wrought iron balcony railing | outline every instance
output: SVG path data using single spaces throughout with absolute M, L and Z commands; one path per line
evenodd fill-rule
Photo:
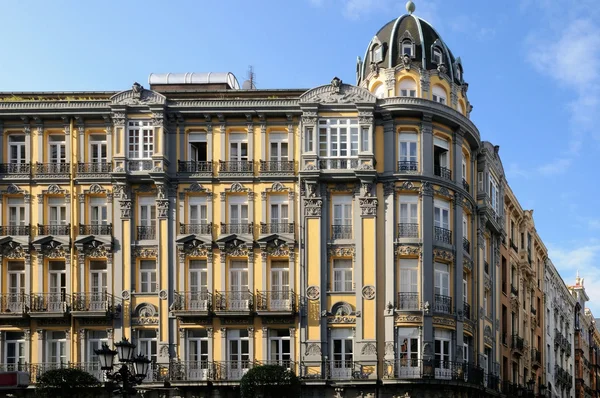
M 468 254 L 470 254 L 470 241 L 465 237 L 463 237 L 463 250 Z
M 32 293 L 30 296 L 30 313 L 54 313 L 59 314 L 67 312 L 69 308 L 70 296 L 63 292 L 61 293 Z
M 334 380 L 373 380 L 377 379 L 377 361 L 355 361 L 350 359 L 348 360 L 331 360 L 325 361 L 325 374 L 327 379 Z
M 152 240 L 156 239 L 156 226 L 137 226 L 136 228 L 137 232 L 136 236 L 137 240 Z
M 215 368 L 215 380 L 234 381 L 238 381 L 251 369 L 255 366 L 254 360 L 249 359 L 241 359 L 237 361 L 218 361 L 214 362 Z
M 285 173 L 294 174 L 294 161 L 265 161 L 261 160 L 259 165 L 259 169 L 260 173 Z
M 451 380 L 456 382 L 465 383 L 482 386 L 488 381 L 483 369 L 466 362 L 455 362 L 432 359 L 411 358 L 407 357 L 393 360 L 385 360 L 383 368 L 383 379 L 390 379 L 408 380 L 413 379 L 430 379 Z
M 173 361 L 169 363 L 169 380 L 176 382 L 179 381 L 200 381 L 215 380 L 215 363 L 207 360 L 197 360 L 195 361 Z
M 77 163 L 77 174 L 95 174 L 112 173 L 112 162 L 101 162 L 83 163 L 79 162 L 81 163 Z
M 463 177 L 462 182 L 463 189 L 467 191 L 468 192 L 470 192 L 470 186 L 468 182 L 467 182 Z
M 419 224 L 417 223 L 399 223 L 398 226 L 398 238 L 418 238 L 419 234 Z
M 411 311 L 415 311 L 420 310 L 420 300 L 419 293 L 415 292 L 399 292 L 397 295 L 397 301 L 396 308 L 399 310 Z
M 447 180 L 452 180 L 452 172 L 449 168 L 436 165 L 434 167 L 434 173 L 437 177 L 438 176 Z
M 176 292 L 175 295 L 173 305 L 173 311 L 198 312 L 207 312 L 212 311 L 213 294 L 207 291 L 188 291 L 184 292 Z
M 21 315 L 26 313 L 29 302 L 29 296 L 23 293 L 4 293 L 0 295 L 0 311 L 2 314 Z
M 241 160 L 237 161 L 219 161 L 219 173 L 234 173 L 253 174 L 253 161 L 249 160 Z
M 0 235 L 3 236 L 29 236 L 31 231 L 30 225 L 10 225 L 6 226 L 1 226 L 0 229 Z
M 35 175 L 54 175 L 69 174 L 71 167 L 70 163 L 35 163 Z
M 5 174 L 31 174 L 31 163 L 2 163 L 0 166 L 0 173 Z
M 352 225 L 332 225 L 332 239 L 352 239 Z
M 45 225 L 37 224 L 38 235 L 51 235 L 62 236 L 70 234 L 71 224 L 61 225 Z
M 231 223 L 229 224 L 221 224 L 221 234 L 253 234 L 254 228 L 254 223 Z
M 202 173 L 211 174 L 213 170 L 213 163 L 209 161 L 178 161 L 178 172 L 183 173 Z
M 438 313 L 451 314 L 452 314 L 452 297 L 438 294 L 435 294 L 434 301 L 434 312 Z
M 252 292 L 248 290 L 240 290 L 236 291 L 215 291 L 215 311 L 228 312 L 241 312 L 252 311 L 254 307 L 254 296 Z
M 112 223 L 108 224 L 79 224 L 79 235 L 112 235 L 113 229 Z
M 418 172 L 418 162 L 416 161 L 398 161 L 398 172 L 401 173 L 413 174 Z
M 516 350 L 522 352 L 524 349 L 525 344 L 523 338 L 517 335 L 514 335 L 513 333 L 512 340 L 512 345 L 511 347 Z
M 541 352 L 535 348 L 532 348 L 531 351 L 531 359 L 533 363 L 541 364 Z
M 256 298 L 256 311 L 273 312 L 294 312 L 296 305 L 295 295 L 293 290 L 287 289 L 286 290 L 268 291 L 257 291 Z
M 325 159 L 321 158 L 319 161 L 319 169 L 324 170 L 354 170 L 358 168 L 359 164 L 359 158 L 342 158 L 344 159 L 335 158 Z
M 153 161 L 150 159 L 131 159 L 127 161 L 128 172 L 132 172 L 147 171 L 151 171 L 153 168 Z
M 115 310 L 115 298 L 113 295 L 106 292 L 86 292 L 82 293 L 72 293 L 72 311 L 91 312 L 103 312 L 110 313 Z
M 440 242 L 452 245 L 452 231 L 448 229 L 435 226 L 434 229 L 434 240 Z
M 463 302 L 463 312 L 464 318 L 470 320 L 471 318 L 471 306 L 467 302 Z
M 294 234 L 294 223 L 269 223 L 267 224 L 261 223 L 260 228 L 260 234 Z
M 212 234 L 213 226 L 212 221 L 211 223 L 191 224 L 184 224 L 180 223 L 179 233 L 182 234 L 210 235 Z

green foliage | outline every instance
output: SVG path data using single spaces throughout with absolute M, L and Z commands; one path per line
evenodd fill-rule
M 93 375 L 80 369 L 72 368 L 61 368 L 46 371 L 37 378 L 36 383 L 36 394 L 38 397 L 49 398 L 63 397 L 64 398 L 76 398 L 93 397 L 98 395 L 102 392 L 100 391 L 101 383 Z
M 243 377 L 240 382 L 241 398 L 297 398 L 300 394 L 300 383 L 294 372 L 278 365 L 261 365 L 250 369 Z

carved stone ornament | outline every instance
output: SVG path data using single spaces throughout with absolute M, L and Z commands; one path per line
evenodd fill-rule
M 463 257 L 463 268 L 465 272 L 472 272 L 473 266 L 473 261 L 466 257 Z
M 28 251 L 24 250 L 23 246 L 16 242 L 12 241 L 2 245 L 1 250 L 2 256 L 9 259 L 20 259 L 24 258 L 28 255 Z
M 315 198 L 310 198 L 308 199 L 304 199 L 304 212 L 305 216 L 310 217 L 319 217 L 321 216 L 323 200 Z
M 160 300 L 166 300 L 168 297 L 168 293 L 167 291 L 163 289 L 164 290 L 160 290 L 158 295 Z
M 308 344 L 305 354 L 307 356 L 315 356 L 320 357 L 321 355 L 321 349 L 319 344 L 315 343 L 312 343 Z
M 337 77 L 332 80 L 331 84 L 318 87 L 308 91 L 298 98 L 300 103 L 340 104 L 361 103 L 365 103 L 376 104 L 376 97 L 367 90 L 363 88 L 345 84 Z
M 132 318 L 132 324 L 138 325 L 142 325 L 157 324 L 159 322 L 157 309 L 154 305 L 147 303 L 143 303 L 138 306 Z
M 395 255 L 398 256 L 420 256 L 421 252 L 421 247 L 417 245 L 398 245 L 396 248 Z
M 250 251 L 248 247 L 240 241 L 235 240 L 232 242 L 227 242 L 222 250 L 225 255 L 233 257 L 247 257 L 250 255 Z
M 135 246 L 133 250 L 133 256 L 137 258 L 156 258 L 158 255 L 158 248 L 156 247 L 139 247 Z
M 302 124 L 307 125 L 313 125 L 317 123 L 318 115 L 316 112 L 312 112 L 308 111 L 302 114 L 301 119 Z
M 82 254 L 88 257 L 93 258 L 105 258 L 112 254 L 109 249 L 111 249 L 105 245 L 100 242 L 95 240 L 90 244 L 84 246 Z
M 377 355 L 376 351 L 376 347 L 374 343 L 369 342 L 365 344 L 364 344 L 361 351 L 361 355 L 370 356 L 375 356 Z
M 395 318 L 395 322 L 398 323 L 421 323 L 422 321 L 422 317 L 421 315 L 403 314 L 397 314 Z
M 362 288 L 362 297 L 367 300 L 373 300 L 375 297 L 375 287 L 372 285 L 367 285 Z
M 123 290 L 121 294 L 121 298 L 124 300 L 129 300 L 130 298 L 130 291 L 128 290 Z
M 306 292 L 306 297 L 310 300 L 319 300 L 320 296 L 320 290 L 319 286 L 313 285 L 307 287 Z
M 386 342 L 385 347 L 385 355 L 387 356 L 394 355 L 394 343 L 392 342 Z
M 456 321 L 453 319 L 446 317 L 433 317 L 432 319 L 432 323 L 435 325 L 452 326 L 453 328 L 456 324 Z
M 436 248 L 435 247 L 433 251 L 434 253 L 434 258 L 440 259 L 446 261 L 450 261 L 450 262 L 454 261 L 454 255 L 452 251 Z
M 373 122 L 373 113 L 371 112 L 359 112 L 359 124 L 364 125 L 371 125 Z
M 166 102 L 166 97 L 154 91 L 143 89 L 145 88 L 137 82 L 133 84 L 132 89 L 120 92 L 114 95 L 110 99 L 112 105 L 146 105 L 157 104 L 164 105 Z
M 377 213 L 378 199 L 368 197 L 370 198 L 359 198 L 359 206 L 361 210 L 361 216 L 376 216 Z
M 6 193 L 11 194 L 16 194 L 21 193 L 24 191 L 14 184 L 10 184 L 7 188 Z
M 156 200 L 157 213 L 157 217 L 160 219 L 166 219 L 168 218 L 169 210 L 169 201 L 167 200 Z
M 434 190 L 432 186 L 429 182 L 426 181 L 422 183 L 420 191 L 420 195 L 423 196 L 433 196 L 434 192 Z
M 350 257 L 354 258 L 355 254 L 355 249 L 354 245 L 349 246 L 331 245 L 328 250 L 328 256 L 329 258 L 338 257 Z

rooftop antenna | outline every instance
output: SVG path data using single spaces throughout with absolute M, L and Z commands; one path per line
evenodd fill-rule
M 251 64 L 248 68 L 247 73 L 247 80 L 243 82 L 242 89 L 248 90 L 255 89 L 256 89 L 255 82 L 255 76 L 254 69 L 252 65 Z

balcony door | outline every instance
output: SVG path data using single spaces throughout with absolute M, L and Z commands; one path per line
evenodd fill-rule
M 435 335 L 434 347 L 435 355 L 435 377 L 439 379 L 450 379 L 452 376 L 451 362 L 450 364 L 451 353 L 450 349 L 452 336 L 450 331 L 435 329 L 434 333 Z
M 352 239 L 352 198 L 348 196 L 333 197 L 333 210 L 332 239 Z
M 156 206 L 152 204 L 141 204 L 139 210 L 140 222 L 140 226 L 155 227 L 156 223 Z
M 9 135 L 9 163 L 14 164 L 23 164 L 27 162 L 26 155 L 25 135 Z
M 292 370 L 290 348 L 291 350 L 291 345 L 289 329 L 278 330 L 269 330 L 269 356 L 271 364 L 276 364 Z
M 90 159 L 91 163 L 96 164 L 105 164 L 108 162 L 107 147 L 106 137 L 101 135 L 91 135 L 90 138 Z
M 447 313 L 451 312 L 451 302 L 449 286 L 449 270 L 447 264 L 439 263 L 436 262 L 434 268 L 434 281 L 435 303 L 434 311 L 438 312 Z
M 240 200 L 245 199 L 241 197 L 230 197 L 229 216 L 229 233 L 248 233 L 249 217 L 248 207 L 248 203 L 240 203 Z
M 240 380 L 250 367 L 249 344 L 248 330 L 246 329 L 227 330 L 228 348 L 228 352 L 227 375 L 229 380 Z
M 93 225 L 108 225 L 108 210 L 105 198 L 96 197 L 92 197 L 90 200 L 91 209 L 90 218 L 90 223 Z
M 100 261 L 92 261 L 90 264 L 90 291 L 91 295 L 90 306 L 91 311 L 105 310 L 105 305 L 108 282 L 107 280 L 108 276 L 107 275 L 106 262 Z
M 332 360 L 330 368 L 332 377 L 335 379 L 348 379 L 352 378 L 353 366 L 353 341 L 351 329 L 333 329 L 331 333 L 332 342 L 331 347 L 331 356 Z
M 270 141 L 269 160 L 272 162 L 287 162 L 289 159 L 288 150 L 288 146 L 287 133 L 270 133 Z
M 400 291 L 398 304 L 400 310 L 417 310 L 421 307 L 419 305 L 418 278 L 418 260 L 414 259 L 403 259 L 400 260 Z
M 8 291 L 9 295 L 6 309 L 12 313 L 22 313 L 24 309 L 25 281 L 25 276 L 24 263 L 16 261 L 8 261 Z
M 229 159 L 232 162 L 240 162 L 248 161 L 248 151 L 247 134 L 232 133 L 230 134 Z M 234 169 L 230 171 L 235 171 Z
M 87 331 L 86 352 L 86 362 L 84 365 L 84 370 L 94 375 L 97 379 L 102 381 L 105 378 L 104 371 L 101 370 L 98 356 L 94 350 L 101 349 L 103 344 L 108 344 L 108 337 L 106 331 L 96 330 Z
M 20 332 L 6 332 L 4 348 L 4 362 L 6 365 L 6 371 L 11 371 L 26 370 L 21 368 L 21 365 L 25 364 L 27 361 L 25 353 L 25 342 L 24 333 Z
M 400 379 L 409 378 L 421 378 L 421 369 L 420 342 L 418 329 L 412 328 L 398 328 L 398 360 L 397 375 Z
M 399 230 L 399 238 L 416 238 L 419 236 L 418 229 L 419 225 L 418 216 L 418 197 L 414 195 L 402 195 L 399 199 L 399 219 L 400 223 Z
M 47 342 L 47 348 L 46 359 L 50 367 L 57 367 L 67 363 L 66 346 L 66 333 L 63 331 L 50 331 L 46 333 L 48 337 Z
M 417 171 L 418 167 L 417 142 L 417 134 L 408 132 L 401 132 L 399 135 L 399 160 L 398 171 L 403 173 Z
M 192 310 L 207 311 L 209 306 L 208 294 L 208 287 L 207 264 L 206 260 L 190 260 L 188 273 L 189 277 L 189 287 L 190 291 L 189 296 L 189 309 Z
M 268 304 L 270 310 L 291 310 L 290 294 L 289 271 L 289 263 L 286 261 L 271 261 L 271 280 L 270 278 L 271 285 L 271 291 Z
M 25 235 L 25 231 L 22 227 L 26 226 L 25 206 L 22 199 L 18 198 L 8 198 L 8 219 L 9 231 L 7 231 L 9 235 Z
M 248 272 L 248 265 L 246 261 L 232 261 L 230 265 L 229 282 L 230 280 L 230 292 L 229 309 L 232 310 L 247 311 L 250 307 L 249 297 Z
M 147 330 L 141 330 L 138 335 L 138 342 L 137 346 L 138 350 L 138 353 L 144 355 L 154 363 L 157 361 L 157 337 L 155 331 Z
M 434 166 L 437 170 L 436 171 L 436 175 L 445 177 L 439 170 L 449 168 L 449 144 L 447 140 L 436 137 L 434 137 Z
M 210 370 L 209 361 L 208 335 L 205 329 L 188 329 L 187 342 L 187 362 L 188 378 L 191 380 L 204 380 L 208 379 Z
M 208 232 L 208 230 L 203 230 L 202 226 L 208 225 L 208 210 L 206 200 L 206 198 L 202 196 L 193 196 L 189 198 L 189 209 L 188 218 L 190 227 L 187 233 L 195 233 L 199 234 Z
M 207 162 L 207 144 L 206 140 L 202 141 L 200 137 L 196 138 L 195 136 L 202 136 L 206 137 L 206 134 L 193 134 L 194 138 L 190 134 L 189 153 L 189 157 L 190 161 L 195 162 Z M 192 140 L 198 140 L 196 141 L 190 141 Z
M 64 310 L 66 291 L 66 280 L 65 261 L 51 261 L 49 264 L 49 286 L 48 309 L 49 312 L 63 312 Z
M 64 199 L 60 198 L 48 198 L 49 210 L 49 224 L 52 226 L 59 226 L 67 224 L 66 206 L 64 203 Z M 56 233 L 55 231 L 50 233 Z
M 270 218 L 269 222 L 271 227 L 269 233 L 286 233 L 289 222 L 288 203 L 286 199 L 283 195 L 272 195 L 270 198 Z
M 49 163 L 55 163 L 53 164 L 62 163 L 66 163 L 67 161 L 66 156 L 66 152 L 65 137 L 58 135 L 51 135 L 48 137 L 49 141 Z

